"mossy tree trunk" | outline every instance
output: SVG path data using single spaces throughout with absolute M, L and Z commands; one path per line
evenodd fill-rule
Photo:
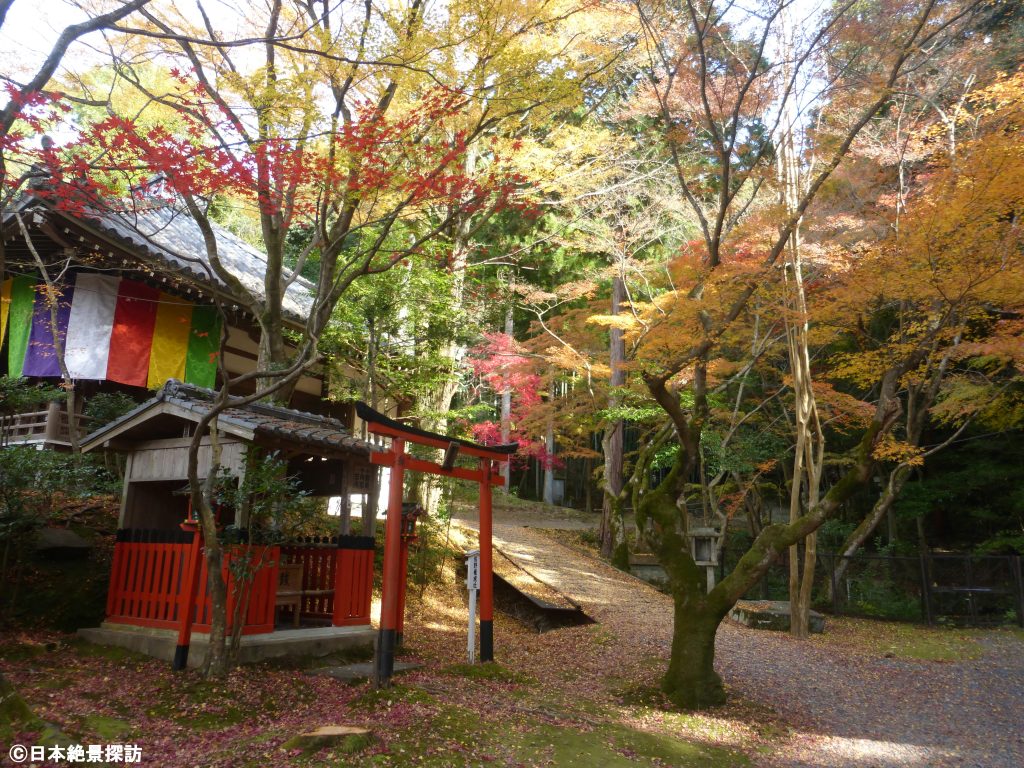
M 905 369 L 901 367 L 887 374 L 873 421 L 854 451 L 852 467 L 818 502 L 790 523 L 765 526 L 731 573 L 708 593 L 703 571 L 690 554 L 685 507 L 679 503 L 686 479 L 693 475 L 697 455 L 695 422 L 688 417 L 676 426 L 680 435 L 680 449 L 673 467 L 658 486 L 641 497 L 637 510 L 637 523 L 666 572 L 674 604 L 674 630 L 669 666 L 662 680 L 662 689 L 675 705 L 685 709 L 701 709 L 725 702 L 724 686 L 714 667 L 715 637 L 718 627 L 733 605 L 758 582 L 786 549 L 815 531 L 869 480 L 874 466 L 873 451 L 878 442 L 891 428 L 900 412 L 899 403 L 893 396 L 896 384 Z M 919 361 L 909 360 L 908 368 Z
M 27 723 L 35 720 L 34 714 L 13 686 L 1 672 L 0 674 L 0 725 L 7 725 L 17 723 Z
M 613 417 L 605 427 L 602 443 L 602 450 L 604 457 L 604 487 L 600 536 L 602 555 L 611 559 L 619 567 L 628 567 L 628 551 L 623 522 L 624 419 Z M 608 405 L 609 411 L 614 411 L 620 404 L 618 389 L 626 384 L 624 335 L 621 329 L 613 327 L 609 331 L 609 359 L 610 371 Z M 620 259 L 619 270 L 612 280 L 611 316 L 619 315 L 625 295 L 624 265 Z
M 222 677 L 228 673 L 230 661 L 226 642 L 228 617 L 227 612 L 227 583 L 223 575 L 223 548 L 219 540 L 216 517 L 213 507 L 213 497 L 216 478 L 220 470 L 221 450 L 217 430 L 217 407 L 225 408 L 228 396 L 226 390 L 222 388 L 216 405 L 197 425 L 189 447 L 188 477 L 191 491 L 192 508 L 197 511 L 203 539 L 203 555 L 207 569 L 207 588 L 211 601 L 211 614 L 208 650 L 202 669 L 204 677 Z M 206 478 L 199 479 L 199 450 L 208 426 L 212 443 L 211 462 L 206 471 Z

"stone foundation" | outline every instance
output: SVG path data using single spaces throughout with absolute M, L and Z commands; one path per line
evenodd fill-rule
M 274 631 L 270 633 L 242 636 L 239 651 L 239 662 L 254 663 L 287 656 L 300 657 L 318 657 L 341 651 L 372 650 L 377 632 L 371 626 L 339 627 L 334 626 Z M 92 643 L 121 647 L 170 662 L 174 659 L 177 637 L 176 630 L 146 628 L 122 624 L 104 622 L 99 628 L 79 629 L 79 636 Z M 188 662 L 188 667 L 198 667 L 204 662 L 208 646 L 208 634 L 193 633 L 191 640 Z
M 745 626 L 756 629 L 763 629 L 781 631 L 790 631 L 790 605 L 788 601 L 738 601 L 729 614 L 730 618 Z M 811 633 L 822 633 L 824 629 L 824 615 L 812 610 L 809 617 L 809 629 Z

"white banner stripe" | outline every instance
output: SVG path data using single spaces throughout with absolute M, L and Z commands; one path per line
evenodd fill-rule
M 76 278 L 75 290 L 70 315 L 66 343 L 65 360 L 71 376 L 77 379 L 105 379 L 115 310 L 120 279 L 97 274 L 79 273 Z

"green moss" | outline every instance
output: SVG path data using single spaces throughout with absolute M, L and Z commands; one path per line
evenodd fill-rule
M 387 739 L 387 753 L 362 757 L 317 753 L 317 764 L 344 766 L 379 765 L 411 765 L 444 768 L 455 766 L 477 766 L 489 763 L 517 765 L 544 764 L 570 768 L 645 766 L 661 768 L 668 766 L 704 766 L 711 768 L 749 765 L 747 758 L 742 754 L 726 749 L 701 745 L 663 735 L 652 734 L 616 724 L 599 722 L 600 712 L 596 709 L 585 731 L 573 725 L 556 725 L 528 717 L 510 722 L 494 722 L 468 708 L 443 705 L 428 722 L 411 726 Z M 549 717 L 560 718 L 559 707 L 543 707 Z M 573 713 L 581 711 L 573 704 Z
M 888 622 L 845 619 L 832 637 L 822 637 L 820 643 L 851 646 L 871 654 L 903 659 L 942 662 L 955 662 L 980 658 L 985 650 L 978 640 L 986 634 L 982 631 L 947 628 L 933 628 Z
M 61 690 L 71 685 L 72 681 L 70 678 L 62 676 L 53 676 L 43 680 L 38 683 L 39 688 L 45 690 Z M 104 694 L 97 692 L 93 695 L 87 696 L 87 698 L 93 697 L 98 700 L 104 698 Z
M 495 662 L 488 662 L 477 664 L 455 664 L 444 668 L 443 672 L 477 680 L 493 680 L 503 682 L 527 684 L 537 682 L 527 676 L 510 670 Z
M 140 662 L 152 661 L 152 657 L 118 646 L 110 646 L 91 643 L 79 638 L 75 638 L 70 641 L 70 644 L 78 655 L 93 658 L 100 658 L 115 662 L 136 661 Z
M 42 729 L 41 733 L 36 742 L 38 744 L 46 747 L 61 746 L 66 747 L 75 742 L 55 725 L 51 723 L 46 723 Z
M 667 704 L 667 699 L 659 687 L 650 685 L 629 685 L 612 691 L 617 699 L 622 703 L 627 705 L 654 708 L 662 708 Z
M 12 662 L 18 662 L 27 661 L 38 657 L 46 653 L 46 648 L 39 644 L 31 644 L 13 642 L 0 645 L 0 659 Z
M 4 676 L 0 676 L 0 725 L 5 731 L 10 730 L 9 726 L 19 723 L 30 723 L 36 720 L 31 710 L 14 687 Z
M 748 759 L 742 754 L 723 749 L 703 746 L 661 735 L 653 734 L 615 725 L 603 725 L 590 732 L 548 726 L 537 728 L 524 737 L 518 755 L 524 761 L 547 759 L 553 764 L 565 768 L 599 766 L 613 768 L 642 765 L 703 766 L 710 768 L 749 765 Z
M 82 727 L 85 732 L 96 737 L 103 742 L 114 742 L 123 739 L 133 731 L 133 726 L 128 722 L 116 718 L 98 715 L 88 715 L 83 720 Z
M 591 640 L 593 644 L 599 647 L 610 647 L 616 645 L 618 641 L 618 637 L 603 626 L 595 624 L 591 626 L 590 631 Z
M 165 718 L 184 726 L 198 730 L 212 730 L 244 722 L 255 714 L 251 711 L 247 711 L 237 706 L 231 693 L 220 681 L 210 680 L 181 684 L 172 684 L 163 688 L 162 694 L 146 712 L 152 717 Z M 277 708 L 274 701 L 264 701 L 260 712 L 272 712 Z
M 433 697 L 422 689 L 409 686 L 394 685 L 390 688 L 376 689 L 371 689 L 350 703 L 350 708 L 357 710 L 372 710 L 383 704 L 403 702 L 410 703 L 428 703 L 433 701 Z
M 612 565 L 624 571 L 629 572 L 629 549 L 628 545 L 625 541 L 616 546 L 612 554 L 611 561 Z

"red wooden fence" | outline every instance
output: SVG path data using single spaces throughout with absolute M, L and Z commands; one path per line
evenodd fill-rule
M 224 576 L 229 585 L 228 614 L 230 624 L 242 588 L 251 592 L 242 634 L 270 633 L 274 630 L 276 593 L 278 581 L 278 563 L 301 563 L 303 567 L 303 588 L 302 617 L 339 626 L 370 625 L 374 552 L 371 539 L 352 538 L 355 544 L 297 544 L 269 547 L 252 547 L 247 550 L 252 563 L 244 570 L 253 577 L 249 582 L 240 581 L 231 574 L 231 562 L 243 556 L 244 548 L 236 547 L 225 551 Z M 183 614 L 187 576 L 191 568 L 189 535 L 173 531 L 121 531 L 115 545 L 107 604 L 107 622 L 177 630 Z M 200 579 L 193 628 L 199 632 L 209 632 L 211 603 L 207 588 L 206 558 L 201 561 Z
M 146 627 L 178 629 L 183 615 L 185 596 L 184 584 L 191 567 L 189 556 L 191 545 L 182 541 L 158 542 L 118 541 L 115 545 L 107 604 L 107 621 Z M 241 556 L 241 550 L 226 551 L 223 575 L 228 581 L 228 618 L 232 618 L 242 590 L 252 591 L 243 627 L 243 635 L 273 632 L 277 572 L 276 565 L 279 555 L 276 547 L 255 547 L 250 550 L 252 578 L 248 584 L 231 576 L 231 561 Z M 198 632 L 209 631 L 211 602 L 207 589 L 207 569 L 203 558 L 193 628 Z
M 243 622 L 242 635 L 274 632 L 274 618 L 277 581 L 277 565 L 280 555 L 277 547 L 263 547 L 255 546 L 247 549 L 238 548 L 225 552 L 223 575 L 228 581 L 228 599 L 227 610 L 229 631 L 239 600 L 244 600 L 248 591 L 248 609 Z M 197 612 L 193 628 L 199 632 L 209 631 L 212 610 L 210 597 L 207 590 L 207 572 L 205 558 L 203 558 L 200 576 L 200 590 L 197 600 Z M 250 578 L 239 579 L 232 572 L 232 561 L 240 561 L 247 553 L 250 563 L 240 571 Z
M 338 549 L 335 576 L 335 598 L 332 622 L 334 626 L 357 626 L 370 624 L 370 610 L 372 597 L 374 549 Z
M 190 545 L 186 543 L 146 543 L 118 541 L 115 545 L 106 613 L 108 621 L 151 627 L 178 628 L 180 621 L 180 604 L 184 577 L 187 572 Z

